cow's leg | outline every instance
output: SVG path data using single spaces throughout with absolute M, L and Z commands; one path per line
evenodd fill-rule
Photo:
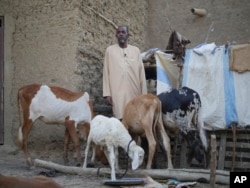
M 27 145 L 28 140 L 28 136 L 32 127 L 33 123 L 32 120 L 28 119 L 29 118 L 24 118 L 23 125 L 23 126 L 19 128 L 19 135 L 22 139 L 22 143 L 20 140 L 21 143 L 20 144 L 24 152 L 25 157 L 28 165 L 30 166 L 28 167 L 33 167 L 34 165 L 34 164 L 32 160 L 32 159 L 28 150 L 28 143 Z M 21 134 L 23 135 L 20 135 Z
M 159 128 L 160 133 L 163 141 L 164 148 L 167 154 L 168 166 L 168 168 L 172 169 L 173 168 L 171 156 L 171 152 L 170 139 L 166 132 L 165 131 L 163 127 L 164 126 L 159 126 L 163 128 Z
M 97 145 L 93 144 L 92 144 L 91 148 L 92 146 L 92 152 L 91 163 L 93 163 L 94 165 L 96 156 L 96 151 Z M 86 156 L 85 155 L 85 157 L 86 157 Z
M 69 160 L 68 159 L 68 150 L 70 138 L 70 135 L 68 130 L 66 127 L 65 131 L 64 140 L 64 151 L 63 155 L 64 165 L 68 164 Z
M 99 145 L 96 145 L 95 148 L 93 148 L 95 152 L 96 156 L 97 159 L 100 160 L 103 165 L 108 165 L 108 159 L 107 159 L 105 154 L 104 153 L 104 152 Z
M 155 153 L 156 147 L 156 141 L 154 137 L 152 128 L 147 128 L 145 129 L 145 133 L 148 143 L 148 158 L 146 167 L 147 169 L 151 169 L 152 163 L 153 158 Z M 148 118 L 144 118 L 142 122 L 143 125 L 152 125 L 153 119 L 154 118 L 149 115 L 145 117 L 147 117 Z M 145 126 L 143 127 L 148 127 L 146 126 Z
M 146 132 L 146 135 L 148 143 L 148 149 L 149 147 L 148 153 L 148 157 L 146 169 L 147 167 L 147 169 L 151 169 L 152 163 L 156 148 L 156 142 L 152 132 Z
M 84 161 L 83 168 L 87 168 L 87 161 L 89 149 L 91 145 L 92 139 L 91 141 L 91 137 L 88 137 L 88 138 L 85 150 L 85 156 Z
M 160 133 L 162 138 L 165 151 L 167 154 L 168 164 L 168 168 L 172 168 L 171 169 L 173 168 L 171 156 L 171 152 L 170 139 L 164 128 L 163 122 L 161 121 L 162 117 L 160 113 L 159 118 L 157 125 L 158 130 Z
M 116 163 L 115 165 L 116 161 L 115 150 L 114 146 L 108 146 L 108 148 L 107 148 L 109 155 L 108 153 L 109 157 L 110 164 L 111 170 L 111 180 L 116 180 L 116 176 L 115 171 Z
M 109 155 L 109 150 L 108 152 L 107 148 L 105 148 L 104 149 L 103 148 L 104 154 L 106 157 L 110 166 L 111 166 L 111 163 Z
M 119 169 L 120 168 L 119 165 L 119 156 L 118 147 L 114 149 L 115 155 L 115 169 Z
M 81 166 L 82 164 L 82 158 L 80 150 L 80 144 L 78 135 L 76 131 L 75 122 L 71 120 L 66 120 L 65 123 L 66 129 L 68 129 L 69 134 L 73 143 L 77 156 L 78 161 L 80 164 Z

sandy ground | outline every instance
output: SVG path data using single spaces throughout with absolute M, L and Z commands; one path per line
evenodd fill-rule
M 36 167 L 37 168 L 31 170 L 27 168 L 26 162 L 25 162 L 22 154 L 19 154 L 15 155 L 1 155 L 0 160 L 0 170 L 1 174 L 14 176 L 31 177 L 38 175 L 39 175 L 40 172 L 49 172 L 49 170 L 44 168 Z M 60 173 L 56 173 L 56 176 L 52 178 L 57 182 L 62 185 L 66 188 L 70 188 L 87 187 L 91 188 L 104 187 L 108 187 L 104 185 L 103 184 L 103 180 L 108 179 L 104 177 L 87 176 L 89 175 L 83 176 L 66 174 Z
M 32 170 L 28 168 L 22 152 L 17 150 L 10 152 L 1 152 L 1 145 L 0 148 L 0 173 L 6 175 L 18 176 L 27 177 L 32 177 L 37 175 L 41 172 L 48 172 L 51 170 L 45 168 L 37 167 Z M 102 177 L 95 175 L 74 175 L 58 172 L 55 177 L 52 177 L 55 181 L 62 185 L 66 188 L 71 188 L 86 187 L 91 188 L 104 187 L 102 188 L 109 187 L 115 187 L 113 186 L 104 185 L 102 181 L 107 180 L 111 177 Z M 33 158 L 49 161 L 59 164 L 63 164 L 62 161 L 62 152 L 58 146 L 57 149 L 53 151 L 51 150 L 41 152 L 29 150 L 32 154 Z M 208 184 L 197 183 L 194 187 L 197 188 L 208 188 L 211 186 Z M 216 185 L 216 187 L 221 188 L 226 188 L 230 185 Z M 73 167 L 76 163 L 73 159 L 69 165 Z M 96 167 L 102 167 L 98 162 Z M 68 156 L 74 155 L 72 151 Z M 145 184 L 144 187 L 148 187 Z M 118 187 L 123 187 L 121 186 L 115 186 Z M 136 187 L 134 186 L 128 186 L 131 187 Z
M 22 152 L 17 150 L 13 152 L 8 153 L 4 152 L 1 152 L 1 145 L 0 148 L 0 173 L 4 175 L 18 176 L 27 177 L 31 177 L 39 175 L 39 173 L 44 172 L 48 172 L 51 170 L 39 167 L 35 167 L 34 169 L 29 169 L 24 158 L 24 156 Z M 104 185 L 103 186 L 103 181 L 109 177 L 99 177 L 91 175 L 74 175 L 57 172 L 55 177 L 52 177 L 55 181 L 62 185 L 66 188 L 71 188 L 86 187 L 90 188 L 105 187 L 109 187 Z M 63 164 L 62 161 L 62 151 L 58 152 L 52 152 L 54 151 L 46 152 L 37 152 L 30 150 L 31 155 L 32 154 L 33 158 L 42 159 L 40 160 L 50 161 L 59 164 Z M 76 164 L 73 160 L 72 165 Z

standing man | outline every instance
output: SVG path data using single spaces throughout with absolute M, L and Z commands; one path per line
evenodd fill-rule
M 113 108 L 113 112 L 115 117 L 121 120 L 122 119 L 124 110 L 126 105 L 130 100 L 139 95 L 147 93 L 147 87 L 146 83 L 145 72 L 142 60 L 140 54 L 139 48 L 128 44 L 129 31 L 128 26 L 119 26 L 116 31 L 116 36 L 118 43 L 110 46 L 106 49 L 103 68 L 103 96 L 106 100 L 108 105 L 111 105 Z

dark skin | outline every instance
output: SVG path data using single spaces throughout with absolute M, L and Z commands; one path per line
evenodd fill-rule
M 121 48 L 126 48 L 127 46 L 128 37 L 129 37 L 128 27 L 124 26 L 119 26 L 116 32 L 116 36 L 118 43 Z
M 121 48 L 125 48 L 127 47 L 128 37 L 129 39 L 129 34 L 128 27 L 126 26 L 119 26 L 116 31 L 116 36 L 118 44 Z M 111 96 L 107 96 L 103 98 L 106 100 L 106 101 L 108 105 L 113 106 L 112 96 L 111 98 Z

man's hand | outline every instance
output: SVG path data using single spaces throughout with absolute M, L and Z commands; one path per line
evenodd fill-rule
M 113 106 L 113 104 L 112 97 L 110 96 L 105 97 L 104 98 L 106 101 L 107 105 Z

